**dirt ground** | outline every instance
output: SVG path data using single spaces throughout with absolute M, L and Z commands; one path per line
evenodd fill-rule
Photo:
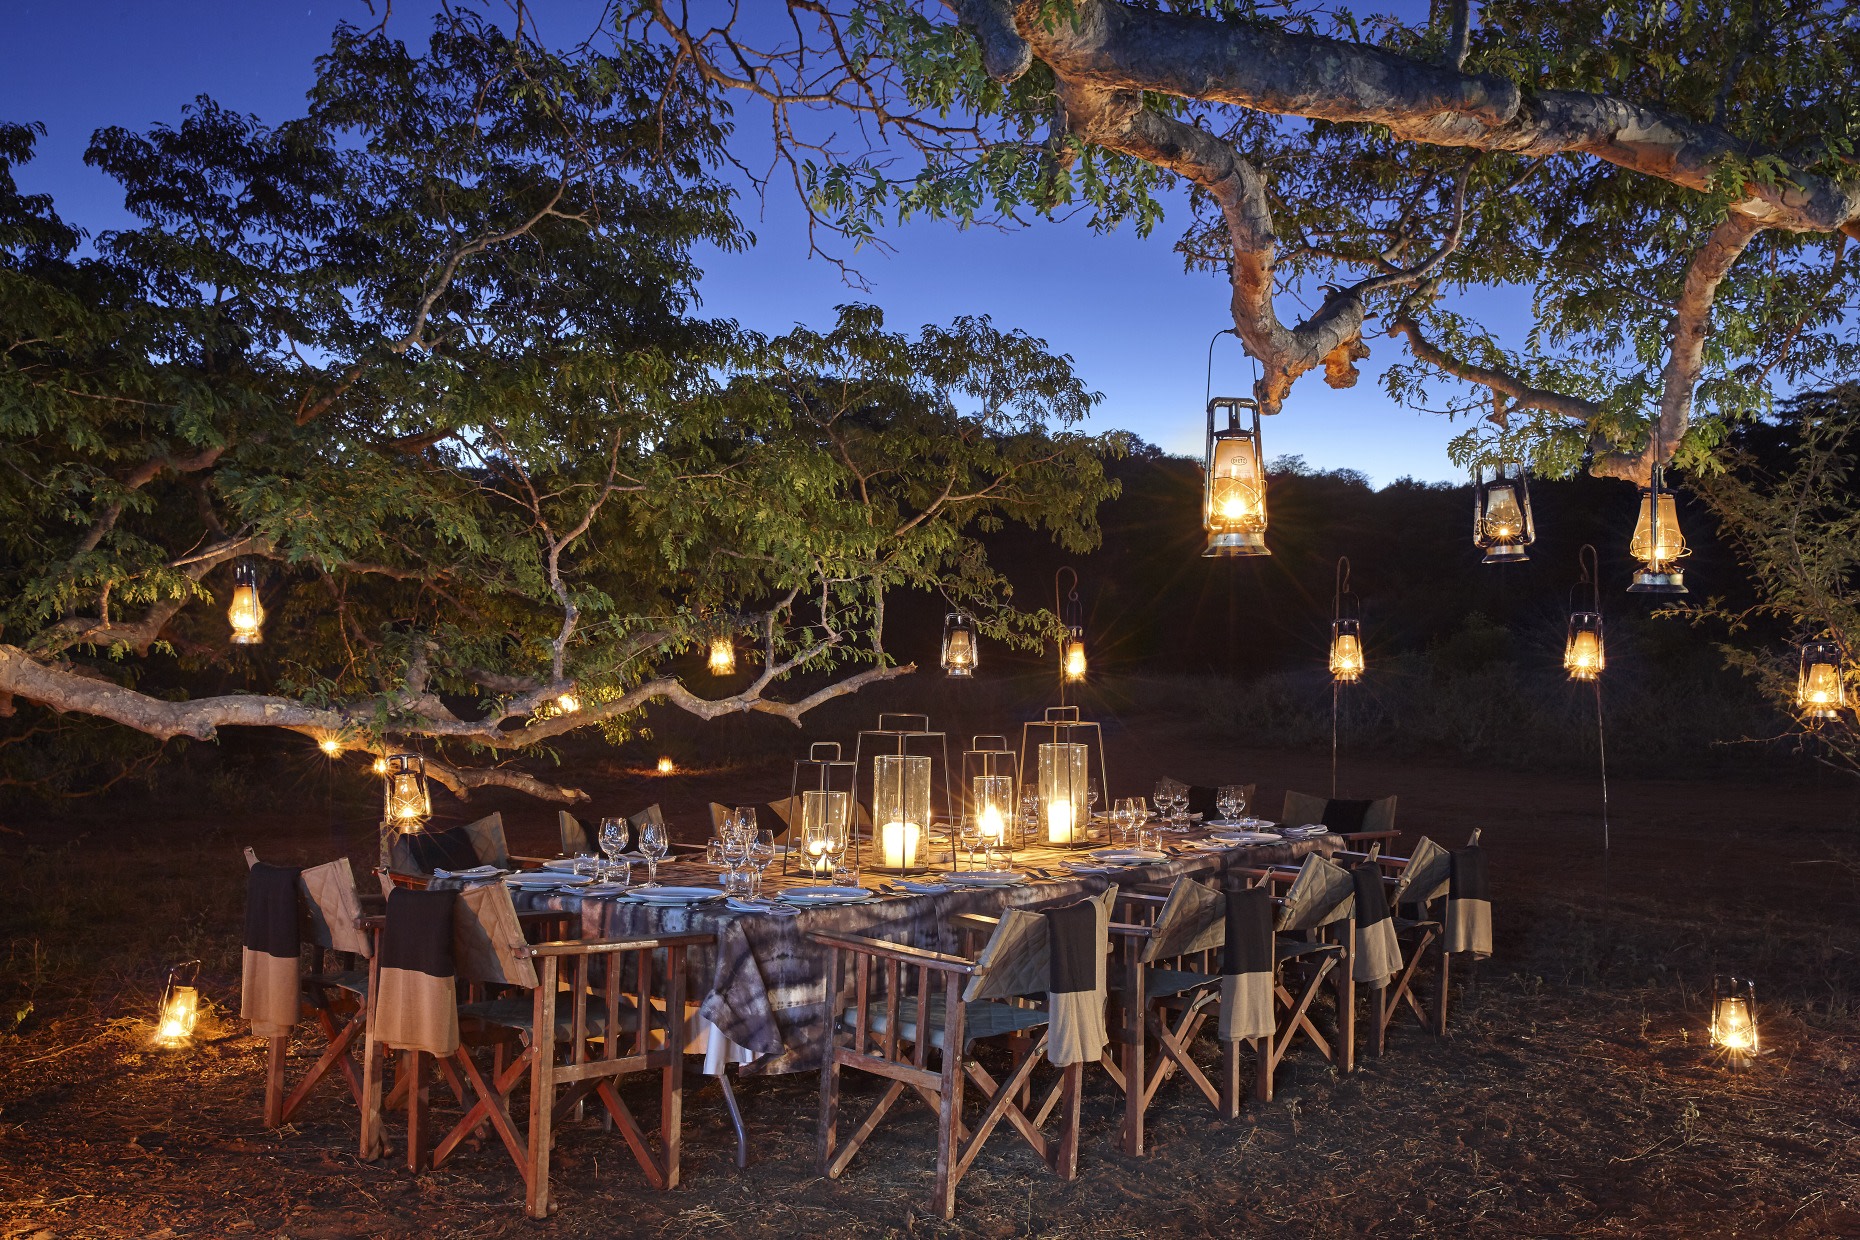
M 339 1088 L 323 1091 L 284 1132 L 261 1127 L 262 1048 L 235 1023 L 242 844 L 278 860 L 319 862 L 341 847 L 366 856 L 368 822 L 343 804 L 324 805 L 313 776 L 282 774 L 292 808 L 242 814 L 109 811 L 52 819 L 5 818 L 0 848 L 9 879 L 1 913 L 0 1034 L 0 1239 L 82 1236 L 929 1235 L 1403 1235 L 1860 1236 L 1860 933 L 1860 837 L 1851 787 L 1615 779 L 1606 866 L 1594 780 L 1345 757 L 1344 792 L 1401 794 L 1399 825 L 1454 845 L 1482 827 L 1495 889 L 1496 955 L 1463 978 L 1446 1041 L 1403 1026 L 1386 1055 L 1345 1078 L 1302 1053 L 1281 1069 L 1278 1100 L 1223 1124 L 1179 1078 L 1159 1094 L 1143 1159 L 1117 1152 L 1117 1101 L 1107 1078 L 1088 1078 L 1080 1179 L 1055 1182 L 1010 1131 L 999 1131 L 963 1183 L 953 1225 L 928 1218 L 933 1118 L 921 1105 L 901 1104 L 840 1181 L 822 1180 L 812 1162 L 818 1080 L 812 1073 L 741 1084 L 754 1162 L 737 1172 L 719 1094 L 700 1077 L 686 1099 L 684 1186 L 665 1194 L 647 1190 L 619 1137 L 588 1124 L 562 1133 L 554 1167 L 560 1213 L 544 1225 L 522 1218 L 516 1174 L 496 1144 L 469 1151 L 435 1174 L 358 1161 L 356 1111 Z M 1285 787 L 1326 788 L 1327 754 L 1243 750 L 1159 718 L 1112 736 L 1114 790 L 1143 792 L 1160 773 L 1205 782 L 1257 778 L 1269 814 Z M 697 834 L 707 796 L 743 801 L 787 794 L 787 758 L 739 762 L 728 777 L 653 780 L 608 760 L 576 772 L 602 809 L 658 798 L 682 834 Z M 1713 972 L 1755 977 L 1768 1052 L 1750 1072 L 1730 1073 L 1700 1045 Z M 148 1045 L 158 963 L 201 955 L 210 1012 L 193 1047 L 168 1052 Z M 485 796 L 473 809 L 504 808 L 517 849 L 553 849 L 553 809 Z

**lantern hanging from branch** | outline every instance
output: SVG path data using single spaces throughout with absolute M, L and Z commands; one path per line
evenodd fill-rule
M 1825 639 L 1805 644 L 1801 652 L 1798 678 L 1797 705 L 1807 720 L 1836 720 L 1846 705 L 1843 658 L 1839 644 Z
M 571 714 L 579 712 L 581 708 L 581 703 L 578 693 L 572 689 L 559 695 L 555 700 L 555 706 L 558 714 Z
M 427 785 L 423 758 L 419 754 L 403 753 L 388 756 L 385 761 L 385 818 L 387 823 L 404 833 L 420 832 L 431 813 L 430 795 Z
M 1352 684 L 1360 680 L 1365 668 L 1360 615 L 1360 602 L 1350 589 L 1350 564 L 1346 556 L 1338 559 L 1328 668 L 1335 683 Z
M 710 674 L 719 677 L 733 675 L 736 670 L 736 654 L 733 640 L 728 635 L 718 635 L 711 638 L 709 642 L 707 663 Z
M 1641 489 L 1638 517 L 1630 544 L 1630 554 L 1642 562 L 1642 567 L 1636 571 L 1628 588 L 1630 593 L 1683 594 L 1688 592 L 1676 562 L 1690 553 L 1678 525 L 1675 498 L 1664 486 L 1662 468 L 1659 463 L 1659 441 L 1657 433 L 1653 441 L 1654 463 L 1651 468 L 1648 486 Z
M 1594 546 L 1585 544 L 1578 555 L 1583 574 L 1572 590 L 1563 664 L 1571 681 L 1595 682 L 1606 668 L 1606 657 L 1603 620 L 1599 606 L 1599 574 L 1596 568 L 1596 552 Z
M 1714 977 L 1709 1033 L 1711 1047 L 1725 1055 L 1733 1067 L 1742 1067 L 1761 1052 L 1753 982 L 1732 977 Z
M 166 1046 L 181 1046 L 190 1039 L 196 1027 L 199 1003 L 197 980 L 201 962 L 197 959 L 179 963 L 169 970 L 158 1008 L 156 1040 Z
M 1266 480 L 1260 432 L 1260 414 L 1257 402 L 1244 398 L 1220 397 L 1208 401 L 1204 496 L 1204 524 L 1208 537 L 1204 557 L 1262 556 L 1271 554 L 1263 539 L 1267 525 Z M 1241 410 L 1251 411 L 1251 428 L 1241 426 Z M 1217 427 L 1217 410 L 1226 412 L 1226 427 Z
M 1060 644 L 1061 699 L 1063 704 L 1065 684 L 1082 682 L 1086 677 L 1088 668 L 1081 608 L 1077 589 L 1078 579 L 1076 571 L 1069 566 L 1063 566 L 1055 573 L 1055 609 L 1064 628 Z M 1062 595 L 1061 580 L 1068 578 L 1071 583 Z
M 342 739 L 336 734 L 326 734 L 318 739 L 318 747 L 323 754 L 331 758 L 340 757 L 344 751 L 344 745 Z
M 1509 474 L 1502 462 L 1494 470 L 1494 476 L 1487 480 L 1483 466 L 1475 474 L 1474 497 L 1475 507 L 1474 544 L 1485 552 L 1483 562 L 1487 564 L 1528 561 L 1527 547 L 1535 540 L 1534 522 L 1524 467 L 1520 461 Z
M 234 588 L 228 615 L 231 631 L 230 641 L 234 644 L 247 645 L 260 644 L 263 640 L 262 628 L 266 615 L 259 596 L 257 569 L 251 560 L 241 560 L 234 567 Z
M 941 666 L 949 678 L 971 678 L 978 665 L 978 635 L 974 619 L 962 611 L 954 611 L 947 614 L 945 619 L 941 652 Z

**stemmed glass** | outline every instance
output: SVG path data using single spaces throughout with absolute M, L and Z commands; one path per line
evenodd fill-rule
M 749 846 L 749 861 L 755 867 L 750 892 L 751 897 L 759 896 L 762 886 L 765 873 L 777 855 L 772 830 L 761 830 L 754 833 Z
M 1090 779 L 1088 783 L 1087 795 L 1088 819 L 1099 800 L 1100 790 L 1096 779 Z
M 600 849 L 608 858 L 607 866 L 601 867 L 597 879 L 604 881 L 612 867 L 619 863 L 621 856 L 626 850 L 628 821 L 623 818 L 610 817 L 602 819 L 600 826 Z
M 646 857 L 648 868 L 648 887 L 658 886 L 657 873 L 659 862 L 669 852 L 669 841 L 666 829 L 662 822 L 649 821 L 641 827 L 639 849 Z
M 971 818 L 965 818 L 958 829 L 958 837 L 961 848 L 969 855 L 969 868 L 973 870 L 978 869 L 976 858 L 987 846 L 987 838 L 984 834 L 979 823 Z
M 726 820 L 723 827 L 722 852 L 726 868 L 724 876 L 726 890 L 736 895 L 740 885 L 746 883 L 745 869 L 748 859 L 750 839 L 741 829 L 739 822 L 733 816 Z

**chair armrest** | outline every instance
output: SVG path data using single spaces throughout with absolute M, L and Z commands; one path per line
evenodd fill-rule
M 1145 904 L 1162 905 L 1167 902 L 1167 896 L 1138 888 L 1126 890 L 1120 887 L 1116 900 L 1122 902 L 1128 900 Z
M 691 932 L 680 934 L 649 936 L 637 938 L 597 940 L 568 940 L 522 945 L 514 949 L 518 955 L 532 957 L 604 954 L 632 950 L 644 950 L 716 942 L 714 933 Z
M 999 925 L 999 917 L 968 913 L 954 914 L 950 919 L 951 924 L 959 928 L 991 932 Z
M 1126 923 L 1112 922 L 1107 924 L 1110 936 L 1132 939 L 1148 939 L 1153 933 L 1155 927 Z
M 823 932 L 810 932 L 807 936 L 808 940 L 817 944 L 897 960 L 901 962 L 964 975 L 972 974 L 975 969 L 974 963 L 959 956 L 930 951 L 856 935 L 846 935 Z
M 547 861 L 558 859 L 533 856 L 521 856 L 511 853 L 506 859 L 513 863 L 528 867 L 539 867 Z

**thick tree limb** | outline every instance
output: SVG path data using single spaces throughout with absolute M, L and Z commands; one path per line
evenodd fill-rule
M 1466 381 L 1486 387 L 1509 398 L 1518 406 L 1544 410 L 1582 422 L 1585 426 L 1594 424 L 1601 411 L 1600 405 L 1582 398 L 1538 388 L 1508 373 L 1479 365 L 1454 357 L 1426 338 L 1416 320 L 1404 312 L 1390 320 L 1389 335 L 1401 334 L 1407 338 L 1410 351 L 1416 358 L 1446 373 Z
M 1751 149 L 1719 128 L 1619 98 L 1590 92 L 1547 90 L 1525 96 L 1515 83 L 1492 74 L 1470 74 L 1341 40 L 1285 32 L 1265 23 L 1242 22 L 1129 7 L 1109 0 L 1077 0 L 1072 21 L 1042 21 L 1037 0 L 1020 0 L 1016 28 L 1034 52 L 1062 81 L 1103 91 L 1149 91 L 1311 119 L 1384 125 L 1398 138 L 1427 144 L 1531 155 L 1584 154 L 1695 190 L 1707 191 L 1722 168 L 1760 156 L 1784 153 Z M 1730 209 L 1770 227 L 1813 232 L 1846 231 L 1860 219 L 1860 176 L 1842 182 L 1791 166 L 1773 187 L 1752 183 Z
M 1643 482 L 1654 463 L 1665 464 L 1685 434 L 1692 407 L 1694 390 L 1703 368 L 1705 338 L 1718 285 L 1763 225 L 1750 216 L 1733 214 L 1719 224 L 1689 260 L 1682 288 L 1669 325 L 1668 357 L 1662 372 L 1662 387 L 1655 435 L 1639 453 L 1598 452 L 1590 469 L 1594 475 Z
M 472 790 L 484 787 L 500 787 L 509 788 L 546 801 L 570 805 L 590 800 L 589 795 L 581 789 L 547 782 L 520 770 L 508 767 L 470 768 L 455 767 L 428 759 L 424 766 L 428 776 L 445 787 L 462 800 L 469 799 Z

